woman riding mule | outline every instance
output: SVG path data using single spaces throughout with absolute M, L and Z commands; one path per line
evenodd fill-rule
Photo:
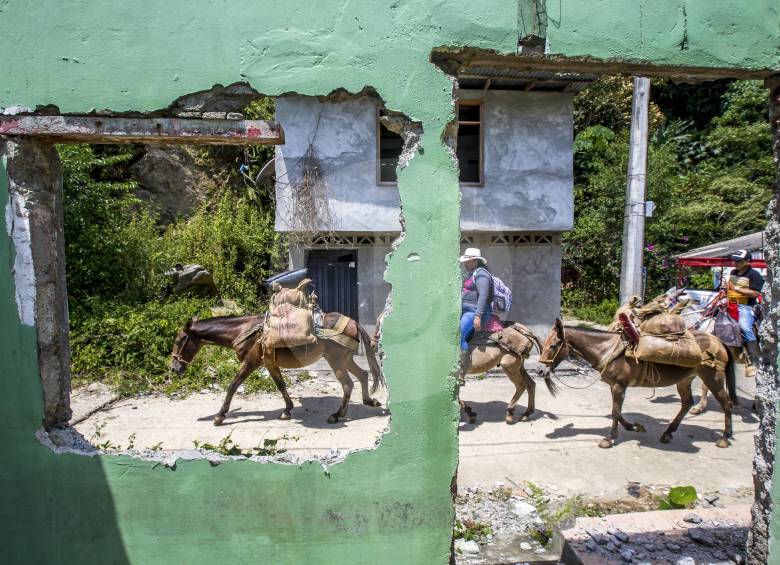
M 213 345 L 233 348 L 240 362 L 239 370 L 229 386 L 221 410 L 214 416 L 213 425 L 221 425 L 229 409 L 232 398 L 238 388 L 249 375 L 264 364 L 285 401 L 285 408 L 279 417 L 283 420 L 290 420 L 293 403 L 289 395 L 280 369 L 305 367 L 324 357 L 344 390 L 339 410 L 328 417 L 328 423 L 334 423 L 345 417 L 353 386 L 349 373 L 356 376 L 361 385 L 363 404 L 374 407 L 382 406 L 379 402 L 371 397 L 368 388 L 368 373 L 354 361 L 355 348 L 349 344 L 363 342 L 373 380 L 371 393 L 375 393 L 380 385 L 385 386 L 385 380 L 370 344 L 370 337 L 358 323 L 338 313 L 324 314 L 322 328 L 333 335 L 329 338 L 318 338 L 313 344 L 296 347 L 275 349 L 274 355 L 264 357 L 263 345 L 261 337 L 265 315 L 235 316 L 218 317 L 196 321 L 188 320 L 175 339 L 172 355 L 171 370 L 182 375 L 203 345 Z
M 545 340 L 540 359 L 539 374 L 547 378 L 561 361 L 571 354 L 578 355 L 599 371 L 601 380 L 610 385 L 613 400 L 612 411 L 612 426 L 609 436 L 600 441 L 599 447 L 611 448 L 617 439 L 618 423 L 628 431 L 645 432 L 641 424 L 628 422 L 622 415 L 622 407 L 627 387 L 662 387 L 676 384 L 682 401 L 682 408 L 661 437 L 661 443 L 669 443 L 682 420 L 693 404 L 691 381 L 698 375 L 713 393 L 724 411 L 724 432 L 715 445 L 722 448 L 729 447 L 728 439 L 732 437 L 732 403 L 731 398 L 735 398 L 735 390 L 726 391 L 725 384 L 734 380 L 727 379 L 727 373 L 734 374 L 734 360 L 727 348 L 715 337 L 705 333 L 696 331 L 691 332 L 702 352 L 702 361 L 697 367 L 681 367 L 633 360 L 627 356 L 623 336 L 619 333 L 565 325 L 558 319 Z

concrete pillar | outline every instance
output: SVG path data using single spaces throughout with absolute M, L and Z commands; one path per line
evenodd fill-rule
M 645 191 L 647 166 L 650 80 L 645 77 L 634 77 L 627 186 L 625 200 L 623 244 L 620 286 L 620 303 L 624 304 L 632 295 L 644 296 L 643 282 L 644 233 L 645 227 Z
M 755 498 L 752 510 L 752 524 L 747 547 L 747 562 L 751 565 L 761 565 L 769 563 L 770 526 L 773 509 L 771 493 L 775 458 L 777 405 L 778 397 L 778 366 L 777 329 L 780 298 L 780 77 L 774 77 L 766 82 L 769 92 L 770 123 L 773 134 L 773 151 L 778 174 L 774 189 L 774 195 L 767 212 L 767 225 L 764 252 L 767 263 L 767 280 L 763 291 L 764 299 L 764 321 L 761 328 L 762 362 L 757 375 L 756 402 L 760 419 L 759 430 L 755 437 L 755 450 L 753 471 Z
M 66 286 L 62 178 L 59 158 L 53 144 L 28 138 L 14 138 L 5 141 L 4 148 L 7 155 L 7 169 L 9 181 L 9 203 L 6 212 L 16 255 L 14 270 L 17 302 L 23 324 L 35 326 L 37 332 L 38 360 L 43 392 L 44 412 L 43 425 L 47 428 L 66 422 L 71 418 L 70 393 L 71 388 L 68 311 Z

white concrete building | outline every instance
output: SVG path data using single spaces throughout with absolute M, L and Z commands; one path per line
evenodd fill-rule
M 559 314 L 560 292 L 561 234 L 573 227 L 573 92 L 585 86 L 592 77 L 478 68 L 459 77 L 457 150 L 460 168 L 462 197 L 461 224 L 463 246 L 479 247 L 489 262 L 489 268 L 512 288 L 515 302 L 508 318 L 520 321 L 542 334 Z M 276 147 L 277 231 L 296 231 L 297 220 L 291 197 L 291 187 L 300 181 L 305 154 L 312 148 L 317 158 L 329 205 L 329 237 L 313 237 L 291 249 L 290 268 L 310 267 L 324 308 L 356 316 L 363 325 L 370 328 L 383 307 L 390 286 L 383 279 L 385 256 L 400 230 L 398 193 L 393 180 L 403 141 L 380 122 L 381 101 L 368 97 L 322 102 L 316 97 L 293 95 L 277 98 L 275 119 L 285 127 L 286 144 Z

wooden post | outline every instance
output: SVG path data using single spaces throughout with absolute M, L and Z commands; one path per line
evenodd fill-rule
M 623 304 L 632 295 L 643 296 L 643 264 L 646 172 L 647 168 L 648 114 L 650 87 L 650 79 L 645 77 L 634 77 L 628 173 L 625 201 L 623 243 L 620 288 L 620 303 Z

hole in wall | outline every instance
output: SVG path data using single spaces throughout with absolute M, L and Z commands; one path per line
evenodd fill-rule
M 395 248 L 402 232 L 397 188 L 382 185 L 382 163 L 404 167 L 417 151 L 421 128 L 400 114 L 387 110 L 371 88 L 355 96 L 340 91 L 324 97 L 289 95 L 274 99 L 236 85 L 183 97 L 161 114 L 194 119 L 274 119 L 284 127 L 285 145 L 269 146 L 63 145 L 56 147 L 64 170 L 64 216 L 73 390 L 69 400 L 74 416 L 38 436 L 55 450 L 132 455 L 175 463 L 176 458 L 245 458 L 293 463 L 311 459 L 333 464 L 352 451 L 375 448 L 390 425 L 387 390 L 378 352 L 380 319 L 391 311 L 390 290 L 383 277 L 385 256 Z M 262 311 L 275 289 L 263 282 L 280 271 L 290 271 L 275 282 L 293 288 L 305 276 L 313 281 L 304 288 L 312 302 L 315 343 L 264 356 L 256 328 L 264 323 Z M 394 132 L 403 142 L 382 150 L 382 130 Z M 276 390 L 286 388 L 293 406 L 290 412 Z M 227 393 L 235 393 L 229 408 L 220 408 Z M 102 128 L 112 113 L 103 112 Z
M 760 408 L 761 394 L 740 363 L 735 364 L 738 406 L 733 410 L 734 438 L 727 450 L 736 463 L 719 469 L 717 477 L 708 473 L 712 459 L 725 453 L 716 445 L 724 428 L 723 412 L 711 395 L 702 415 L 687 414 L 668 445 L 659 440 L 681 405 L 675 388 L 659 388 L 646 394 L 630 387 L 622 410 L 628 422 L 641 424 L 632 431 L 619 426 L 619 439 L 612 449 L 601 449 L 598 442 L 611 431 L 610 389 L 589 364 L 572 356 L 555 371 L 556 398 L 536 373 L 539 353 L 533 349 L 522 364 L 513 362 L 508 348 L 500 361 L 487 355 L 497 345 L 484 333 L 471 339 L 468 370 L 459 398 L 465 405 L 459 428 L 460 455 L 457 480 L 455 541 L 456 561 L 466 563 L 476 538 L 480 556 L 525 561 L 560 551 L 560 537 L 550 539 L 549 523 L 558 511 L 569 516 L 655 510 L 673 487 L 693 485 L 699 493 L 696 513 L 724 505 L 741 518 L 729 529 L 735 553 L 743 552 L 750 517 L 746 509 L 752 498 L 751 465 L 758 418 L 750 409 L 755 394 Z M 599 314 L 605 299 L 614 296 L 605 325 L 616 309 L 632 83 L 630 78 L 457 65 L 442 65 L 456 77 L 455 99 L 468 105 L 469 117 L 458 109 L 446 140 L 461 163 L 461 255 L 473 257 L 513 290 L 513 307 L 502 319 L 521 322 L 544 343 L 562 303 L 564 320 L 571 324 Z M 685 314 L 695 318 L 713 294 L 714 274 L 709 268 L 678 273 L 672 267 L 675 254 L 747 234 L 743 244 L 760 260 L 764 212 L 753 215 L 747 225 L 701 229 L 713 219 L 671 195 L 678 189 L 699 203 L 720 200 L 719 184 L 739 161 L 739 176 L 755 190 L 757 211 L 768 205 L 775 171 L 754 185 L 760 161 L 770 156 L 771 136 L 765 125 L 765 94 L 760 84 L 726 80 L 686 85 L 659 79 L 652 81 L 650 115 L 651 132 L 647 199 L 657 201 L 656 215 L 646 220 L 645 262 L 649 272 L 646 299 L 678 285 L 693 287 Z M 763 130 L 758 152 L 744 160 L 708 150 L 750 123 Z M 727 100 L 757 100 L 756 106 L 735 121 Z M 482 166 L 480 182 L 472 182 L 479 176 L 462 165 L 464 160 Z M 701 378 L 693 381 L 694 402 L 701 399 Z M 464 117 L 471 139 L 459 144 Z M 480 150 L 474 148 L 475 126 L 480 127 Z M 689 214 L 696 219 L 685 225 L 676 214 Z M 659 557 L 631 544 L 623 547 Z M 712 181 L 706 188 L 699 183 L 704 175 Z M 748 242 L 751 238 L 760 242 L 754 250 Z

